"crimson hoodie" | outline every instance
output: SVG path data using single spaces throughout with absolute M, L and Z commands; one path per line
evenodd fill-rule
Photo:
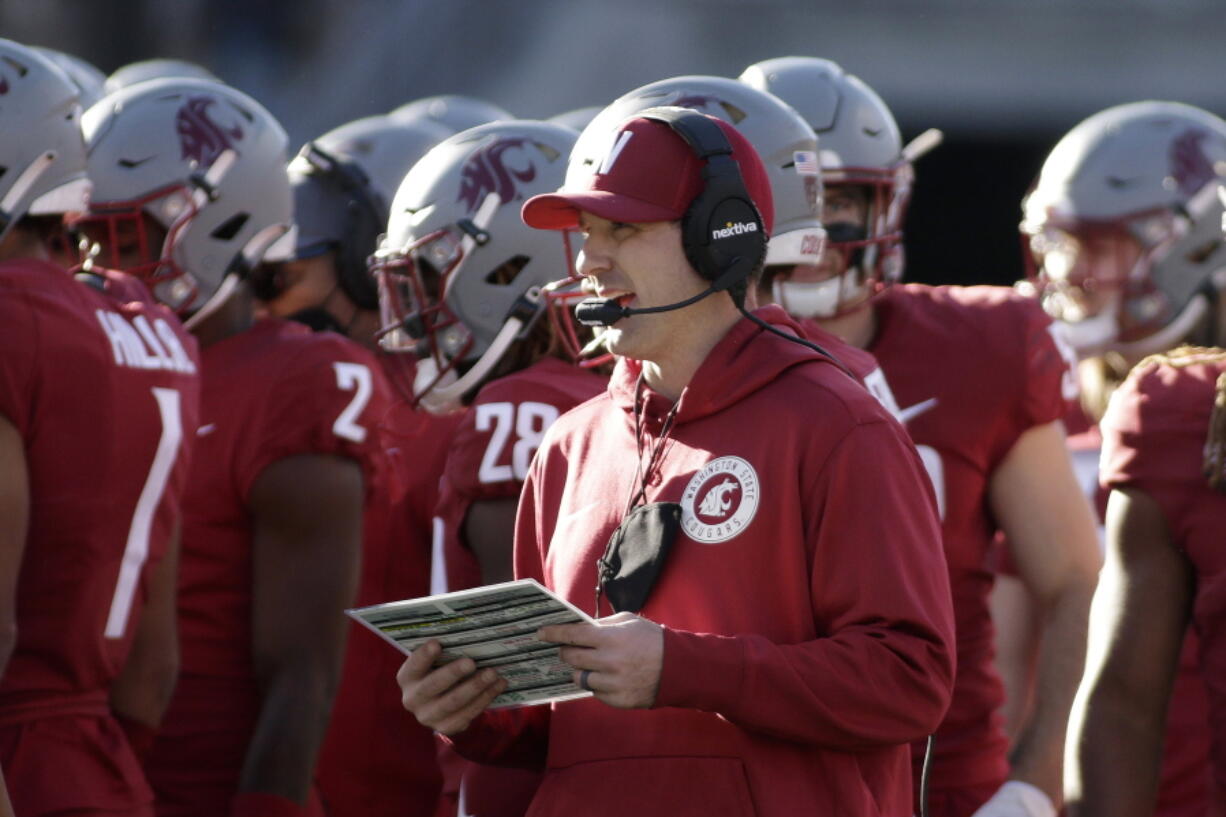
M 646 477 L 646 502 L 680 502 L 683 527 L 641 615 L 664 626 L 663 671 L 652 710 L 620 710 L 591 699 L 485 714 L 452 742 L 472 759 L 526 765 L 545 763 L 546 773 L 529 815 L 835 815 L 911 815 L 910 743 L 935 729 L 949 704 L 953 675 L 953 622 L 948 581 L 931 487 L 906 433 L 868 392 L 823 357 L 741 319 L 713 349 L 681 396 L 658 466 Z M 552 427 L 528 475 L 516 523 L 516 574 L 538 579 L 581 608 L 593 611 L 597 561 L 637 488 L 634 402 L 640 363 L 621 359 L 606 391 L 561 417 Z M 644 388 L 645 452 L 657 443 L 670 401 Z M 778 307 L 766 307 L 757 314 L 794 335 L 799 330 Z

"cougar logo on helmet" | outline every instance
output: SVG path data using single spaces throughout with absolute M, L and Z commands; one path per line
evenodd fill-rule
M 508 138 L 499 140 L 473 153 L 461 170 L 461 179 L 458 201 L 465 205 L 469 214 L 474 213 L 490 193 L 497 193 L 503 203 L 510 201 L 519 196 L 518 183 L 530 183 L 536 178 L 537 172 L 534 164 L 530 160 L 525 168 L 519 169 L 507 166 L 504 155 L 511 148 L 524 148 L 529 141 L 522 138 Z
M 176 115 L 176 128 L 181 140 L 182 158 L 194 160 L 202 167 L 209 167 L 224 150 L 234 148 L 234 142 L 243 138 L 243 131 L 237 123 L 231 128 L 224 128 L 213 120 L 207 110 L 218 100 L 208 96 L 190 97 Z
M 1171 173 L 1178 185 L 1180 193 L 1184 195 L 1191 195 L 1199 191 L 1216 175 L 1212 163 L 1204 151 L 1203 141 L 1209 136 L 1204 130 L 1193 129 L 1187 131 L 1174 140 L 1171 145 L 1170 157 Z

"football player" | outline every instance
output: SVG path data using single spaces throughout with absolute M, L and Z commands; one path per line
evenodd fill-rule
M 1112 107 L 1078 124 L 1054 147 L 1023 207 L 1022 229 L 1035 273 L 1024 286 L 1040 297 L 1045 309 L 1060 322 L 1081 360 L 1083 438 L 1094 438 L 1108 400 L 1131 366 L 1148 354 L 1162 354 L 1182 343 L 1220 345 L 1218 314 L 1226 255 L 1220 235 L 1222 209 L 1216 194 L 1226 176 L 1226 121 L 1199 109 L 1178 103 L 1149 101 Z M 1196 668 L 1198 645 L 1190 627 L 1169 699 L 1137 701 L 1137 731 L 1124 738 L 1148 759 L 1128 777 L 1134 803 L 1161 815 L 1206 814 L 1210 734 L 1205 685 Z M 1092 686 L 1100 702 L 1129 700 L 1135 679 L 1092 647 L 1092 656 L 1081 694 Z M 1132 560 L 1151 551 L 1128 552 L 1115 529 L 1107 575 L 1118 577 L 1140 565 Z M 1163 658 L 1145 678 L 1147 695 L 1170 688 L 1172 667 Z M 1122 487 L 1146 484 L 1144 473 L 1120 466 L 1101 475 Z M 1131 619 L 1102 613 L 1091 639 L 1106 638 L 1114 626 L 1137 626 Z M 1115 415 L 1115 446 L 1128 449 L 1133 442 L 1118 438 L 1139 409 L 1135 406 Z M 1147 400 L 1157 381 L 1144 375 L 1131 384 L 1136 389 L 1124 403 Z M 1153 369 L 1170 372 L 1170 378 L 1185 383 L 1179 357 Z M 1137 737 L 1160 724 L 1164 706 L 1167 720 L 1165 740 Z M 1090 485 L 1098 485 L 1096 439 L 1086 471 Z M 1080 749 L 1082 768 L 1096 769 L 1086 752 L 1075 740 L 1069 746 Z M 1103 597 L 1121 601 L 1119 585 L 1102 587 Z M 1086 802 L 1103 803 L 1099 778 Z M 1153 764 L 1163 745 L 1160 784 Z M 1084 795 L 1076 779 L 1070 782 L 1078 799 Z M 1101 718 L 1102 708 L 1077 715 Z
M 533 454 L 551 425 L 560 415 L 603 390 L 608 379 L 577 363 L 565 293 L 568 273 L 566 244 L 559 235 L 530 229 L 519 219 L 520 204 L 532 195 L 559 188 L 577 133 L 562 126 L 530 121 L 496 122 L 461 132 L 438 145 L 411 169 L 397 193 L 377 267 L 389 325 L 414 328 L 389 334 L 388 345 L 414 350 L 434 376 L 418 378 L 415 397 L 436 413 L 466 407 L 449 448 L 436 515 L 448 589 L 453 590 L 510 580 L 516 507 Z M 536 786 L 538 775 L 472 767 L 465 770 L 458 794 L 459 814 L 480 817 L 523 814 Z
M 395 187 L 416 159 L 449 133 L 430 121 L 400 123 L 381 115 L 346 124 L 305 145 L 288 165 L 297 231 L 290 259 L 262 265 L 253 277 L 253 288 L 267 313 L 302 322 L 316 329 L 332 329 L 375 351 L 379 299 L 366 263 L 387 223 L 389 197 L 382 190 Z M 399 663 L 396 653 L 370 632 L 351 626 L 342 676 L 328 733 L 321 748 L 316 778 L 330 817 L 433 815 L 440 784 L 433 737 L 403 710 L 396 687 L 384 683 Z M 438 493 L 438 478 L 458 417 L 435 417 L 399 401 L 379 421 L 389 460 L 388 481 L 368 505 L 363 528 L 362 571 L 356 604 L 367 605 L 427 595 L 430 587 L 431 520 Z
M 179 606 L 183 664 L 181 679 L 146 766 L 162 815 L 321 815 L 311 778 L 341 667 L 345 630 L 342 609 L 352 602 L 356 585 L 364 496 L 377 489 L 382 462 L 378 424 L 386 409 L 388 390 L 371 354 L 331 332 L 313 334 L 300 324 L 273 319 L 256 322 L 247 275 L 262 259 L 284 257 L 292 240 L 292 194 L 286 170 L 286 133 L 256 101 L 218 82 L 195 78 L 141 81 L 105 98 L 86 112 L 83 122 L 94 189 L 89 212 L 76 226 L 102 245 L 100 257 L 142 276 L 159 299 L 179 312 L 202 346 L 204 384 L 197 450 L 185 503 Z
M 126 276 L 101 270 L 76 277 L 49 262 L 47 239 L 62 232 L 62 213 L 85 208 L 89 192 L 77 90 L 61 70 L 32 49 L 0 39 L 0 282 L 0 509 L 0 760 L 17 814 L 153 815 L 152 796 L 136 755 L 146 747 L 166 707 L 177 667 L 175 621 L 176 531 L 199 410 L 199 357 L 196 345 L 169 310 L 157 304 L 143 286 Z
M 579 271 L 596 296 L 581 313 L 608 326 L 601 339 L 618 361 L 607 391 L 562 416 L 549 431 L 529 470 L 516 522 L 515 570 L 604 618 L 592 623 L 541 628 L 537 638 L 562 645 L 559 656 L 576 670 L 570 679 L 593 698 L 477 716 L 505 684 L 492 670 L 478 673 L 467 658 L 433 670 L 437 641 L 417 650 L 398 673 L 406 706 L 468 753 L 546 767 L 531 813 L 541 815 L 793 814 L 802 811 L 847 815 L 902 814 L 911 806 L 908 742 L 937 726 L 952 688 L 952 615 L 931 491 L 906 433 L 873 398 L 824 355 L 790 332 L 780 309 L 758 316 L 745 308 L 746 291 L 763 264 L 774 214 L 767 171 L 751 145 L 733 126 L 693 110 L 652 108 L 609 130 L 600 162 L 571 164 L 562 190 L 527 200 L 522 215 L 531 226 L 583 232 Z
M 1054 814 L 1061 798 L 1061 762 L 1068 711 L 1082 668 L 1087 613 L 1099 563 L 1092 515 L 1071 471 L 1061 420 L 1077 386 L 1047 317 L 1034 302 L 999 287 L 934 287 L 895 284 L 902 274 L 902 222 L 918 145 L 904 151 L 896 123 L 883 101 L 865 84 L 828 60 L 796 57 L 764 61 L 747 68 L 740 79 L 789 102 L 818 134 L 826 195 L 822 216 L 831 241 L 818 265 L 780 272 L 767 282 L 767 292 L 794 314 L 810 318 L 848 342 L 871 351 L 881 365 L 936 491 L 957 618 L 958 666 L 953 704 L 935 738 L 929 795 L 930 813 L 952 817 Z M 987 599 L 994 579 L 987 559 L 997 526 L 1007 534 L 1022 579 L 1042 606 L 1043 640 L 1038 672 L 1039 705 L 1010 759 L 998 713 L 1004 694 L 993 663 L 993 632 Z M 915 782 L 918 787 L 922 746 L 916 746 Z
M 1222 664 L 1221 534 L 1226 518 L 1226 350 L 1186 347 L 1142 361 L 1114 395 L 1101 425 L 1103 439 L 1102 482 L 1111 489 L 1107 513 L 1107 558 L 1092 614 L 1088 667 L 1071 723 L 1068 792 L 1069 815 L 1113 814 L 1128 817 L 1154 814 L 1163 746 L 1166 704 L 1177 684 L 1181 648 L 1190 624 L 1199 635 L 1199 662 L 1208 691 L 1212 765 L 1198 764 L 1201 777 L 1211 772 L 1208 796 L 1175 814 L 1220 814 L 1226 806 L 1226 729 Z

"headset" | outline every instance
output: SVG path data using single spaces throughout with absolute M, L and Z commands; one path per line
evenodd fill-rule
M 707 116 L 690 109 L 668 107 L 649 109 L 636 116 L 665 124 L 681 137 L 703 163 L 703 187 L 688 207 L 681 221 L 682 244 L 687 260 L 702 278 L 710 282 L 707 289 L 683 301 L 656 307 L 633 309 L 622 306 L 612 299 L 586 299 L 575 307 L 576 318 L 584 325 L 608 327 L 625 317 L 670 311 L 686 307 L 718 292 L 727 291 L 742 315 L 772 333 L 822 354 L 855 380 L 854 375 L 841 360 L 817 344 L 779 330 L 747 311 L 744 305 L 751 275 L 765 262 L 768 237 L 763 219 L 747 190 L 738 163 L 732 156 L 733 148 L 719 124 Z
M 340 157 L 324 149 L 314 142 L 307 142 L 299 152 L 297 158 L 305 162 L 307 183 L 322 185 L 344 202 L 344 222 L 332 247 L 335 251 L 338 282 L 341 289 L 359 309 L 374 310 L 378 308 L 377 287 L 367 268 L 367 258 L 376 248 L 379 236 L 385 231 L 389 206 L 374 189 L 368 176 L 355 162 Z M 273 300 L 283 288 L 275 275 L 253 281 L 255 294 L 263 300 Z

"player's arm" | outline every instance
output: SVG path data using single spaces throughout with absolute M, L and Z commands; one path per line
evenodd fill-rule
M 475 501 L 469 508 L 464 520 L 463 531 L 465 542 L 480 564 L 483 585 L 513 580 L 514 576 L 513 559 L 513 545 L 518 497 Z
M 253 528 L 252 641 L 254 669 L 262 697 L 260 713 L 241 773 L 239 793 L 263 793 L 303 804 L 308 794 L 318 749 L 325 733 L 343 659 L 346 622 L 342 610 L 352 602 L 358 580 L 364 494 L 362 469 L 355 460 L 330 455 L 306 454 L 283 458 L 266 467 L 254 481 L 249 498 Z
M 1018 737 L 1013 753 L 1011 778 L 1039 787 L 1057 807 L 1062 793 L 1062 758 L 1069 710 L 1083 669 L 1088 613 L 1101 561 L 1092 509 L 1077 484 L 1066 449 L 1063 427 L 1058 420 L 1031 428 L 1021 435 L 992 475 L 989 486 L 990 504 L 1009 542 L 1018 573 L 1033 600 L 1041 638 L 1037 668 L 1034 712 Z
M 17 639 L 16 600 L 18 576 L 26 542 L 30 501 L 28 474 L 23 440 L 17 428 L 4 416 L 0 414 L 0 678 L 15 648 Z
M 1115 817 L 1149 817 L 1156 799 L 1168 702 L 1191 609 L 1194 580 L 1189 560 L 1173 546 L 1161 507 L 1140 489 L 1114 489 L 1107 508 L 1107 558 L 1092 610 L 1087 666 L 1071 719 L 1068 747 L 1067 811 L 1069 815 L 1111 815 Z
M 180 532 L 177 525 L 165 555 L 153 570 L 149 580 L 149 595 L 136 628 L 131 650 L 123 668 L 111 687 L 110 708 L 123 727 L 134 749 L 141 755 L 151 746 L 155 732 L 170 702 L 179 670 L 179 648 L 177 630 L 177 587 Z
M 1005 701 L 1000 710 L 1011 747 L 1015 745 L 1033 707 L 1034 671 L 1038 657 L 1038 647 L 1041 636 L 1032 600 L 1025 584 L 1018 577 L 998 571 L 989 601 L 995 632 L 996 666 L 1005 690 Z

